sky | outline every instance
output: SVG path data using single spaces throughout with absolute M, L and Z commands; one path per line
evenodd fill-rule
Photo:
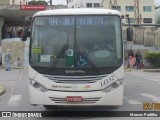
M 52 4 L 66 4 L 66 1 L 68 0 L 52 0 Z M 160 0 L 155 0 L 155 5 L 158 6 L 160 5 Z M 50 0 L 45 0 L 48 1 Z
M 67 0 L 52 0 L 52 3 L 53 5 L 57 5 L 57 4 L 66 4 L 66 2 Z M 47 1 L 47 0 L 46 0 Z M 48 0 L 49 1 L 49 0 Z
M 52 4 L 54 5 L 61 4 L 66 4 L 66 1 L 68 0 L 52 0 Z M 159 6 L 160 4 L 160 0 L 155 0 L 155 6 Z M 51 0 L 44 0 L 48 2 L 49 1 Z M 27 0 L 30 1 L 32 0 Z
M 160 0 L 155 0 L 155 6 L 159 6 L 160 4 Z

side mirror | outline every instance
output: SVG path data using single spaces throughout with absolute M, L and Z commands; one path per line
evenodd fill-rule
M 26 17 L 25 19 L 25 23 L 23 32 L 22 37 L 22 41 L 26 41 L 28 39 L 26 38 L 30 36 L 29 26 L 31 26 L 31 19 L 33 18 L 29 17 Z
M 131 28 L 127 28 L 127 41 L 132 41 L 133 39 L 133 29 Z
M 22 36 L 22 41 L 26 41 L 28 39 L 26 38 L 30 36 L 30 33 L 27 25 L 26 27 L 25 25 L 24 30 Z

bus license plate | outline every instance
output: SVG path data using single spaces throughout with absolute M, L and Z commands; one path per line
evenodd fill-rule
M 81 102 L 82 100 L 82 96 L 67 96 L 66 98 L 67 102 Z

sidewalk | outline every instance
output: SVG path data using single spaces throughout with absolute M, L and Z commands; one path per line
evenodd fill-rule
M 160 72 L 160 69 L 144 69 L 143 72 Z
M 12 69 L 23 69 L 27 67 L 21 66 L 11 66 Z M 5 66 L 0 66 L 0 69 L 5 69 Z
M 160 72 L 160 69 L 139 69 L 141 70 L 136 69 L 132 69 L 132 70 L 128 68 L 127 70 L 125 67 L 124 71 L 127 72 L 137 71 L 148 72 Z
M 7 71 L 2 67 L 0 67 L 0 96 L 5 93 L 5 90 L 3 85 L 4 81 L 9 81 L 18 79 L 20 73 L 20 69 L 13 69 L 12 67 L 11 71 Z

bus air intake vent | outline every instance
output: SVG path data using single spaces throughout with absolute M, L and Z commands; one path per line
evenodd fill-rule
M 71 104 L 71 103 L 76 104 L 92 104 L 98 102 L 101 98 L 102 97 L 88 98 L 83 98 L 82 101 L 78 102 L 68 102 L 66 98 L 61 98 L 53 97 L 49 97 L 54 103 L 58 103 Z
M 88 83 L 94 83 L 102 79 L 108 75 L 104 75 L 90 76 L 55 76 L 43 74 L 44 76 L 53 81 L 57 83 L 74 83 L 78 84 L 79 82 L 79 84 Z

